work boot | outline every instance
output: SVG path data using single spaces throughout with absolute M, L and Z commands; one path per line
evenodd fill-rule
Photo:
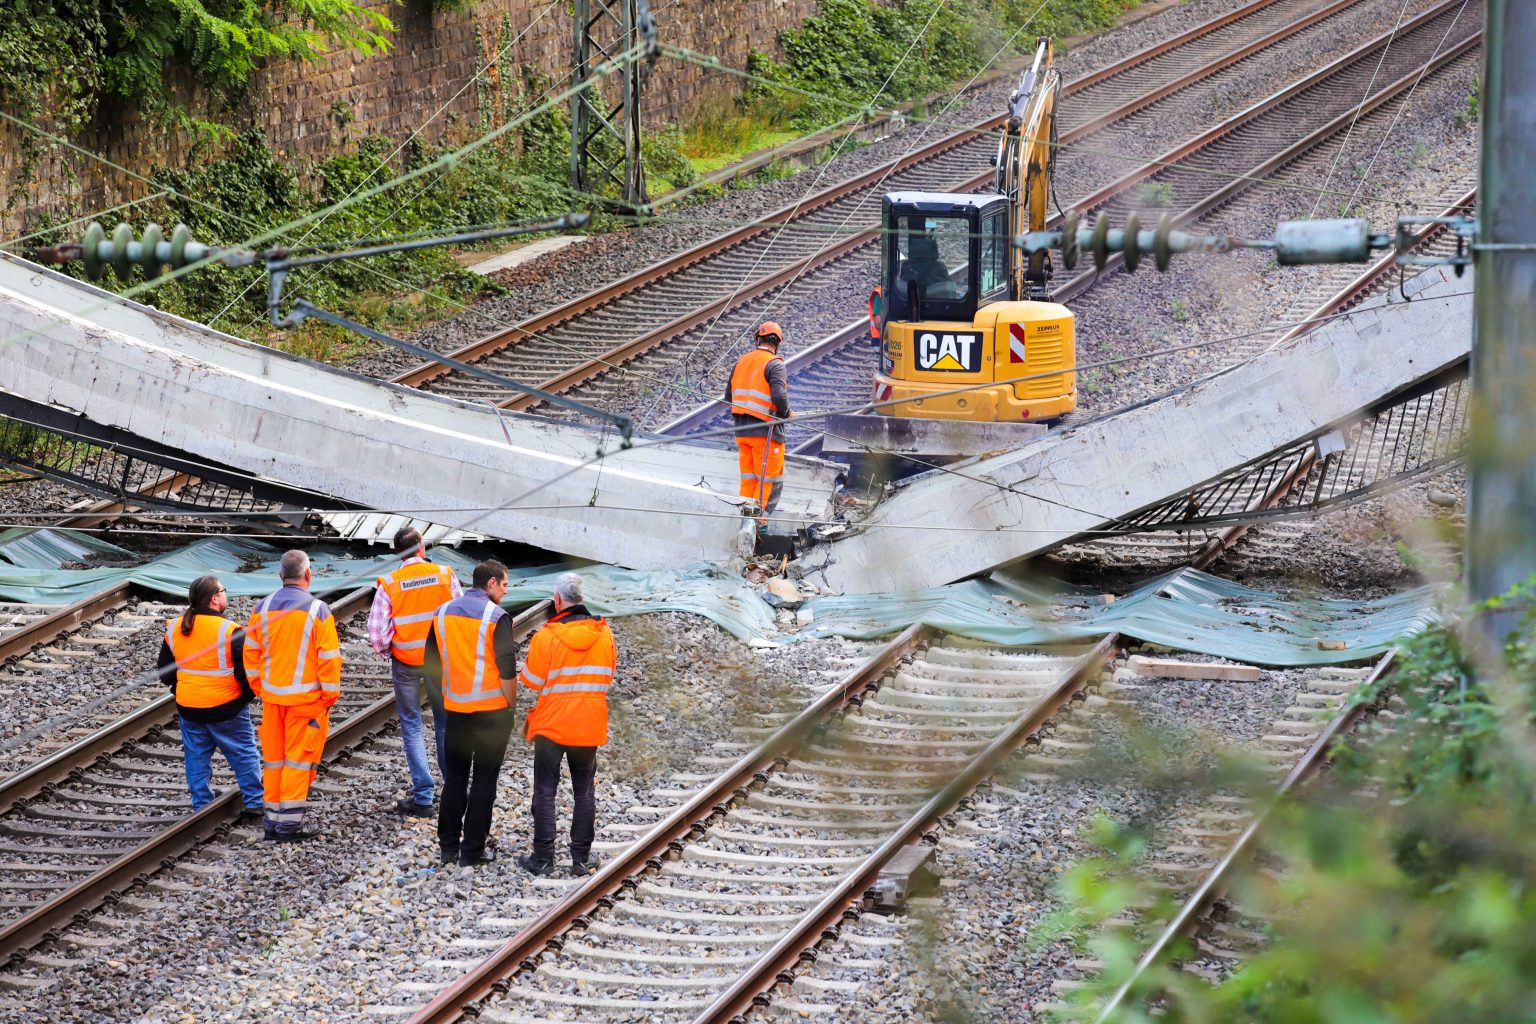
M 540 859 L 531 854 L 526 854 L 518 857 L 518 863 L 523 869 L 536 876 L 549 876 L 554 873 L 555 867 L 552 859 Z
M 419 803 L 409 798 L 399 798 L 393 806 L 394 812 L 408 817 L 421 818 L 435 817 L 434 807 L 429 803 Z
M 459 858 L 459 852 L 456 848 L 451 850 L 445 847 L 440 847 L 439 856 L 439 862 L 443 865 L 451 865 L 456 863 Z
M 304 822 L 291 832 L 280 832 L 276 834 L 277 841 L 293 843 L 305 841 L 317 837 L 321 832 L 321 828 L 317 822 Z
M 601 865 L 602 860 L 597 854 L 590 854 L 582 861 L 573 861 L 570 869 L 572 877 L 581 877 L 590 875 L 596 872 Z
M 488 849 L 475 856 L 461 852 L 458 858 L 458 867 L 473 867 L 493 863 L 497 860 L 494 851 Z

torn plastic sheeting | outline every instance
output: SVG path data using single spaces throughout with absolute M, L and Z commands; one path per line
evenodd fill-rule
M 75 532 L 22 527 L 0 532 L 0 558 L 13 565 L 31 569 L 57 569 L 61 563 L 68 561 L 83 562 L 94 556 L 110 556 L 114 559 L 133 560 L 136 556 L 127 550 L 88 534 Z
M 124 581 L 182 600 L 194 578 L 211 573 L 219 576 L 231 597 L 260 597 L 278 589 L 277 562 L 283 550 L 257 541 L 209 538 L 165 554 L 139 566 L 122 568 L 108 567 L 80 570 L 50 568 L 0 567 L 0 599 L 32 603 L 65 605 L 100 592 Z M 399 564 L 393 554 L 370 559 L 349 558 L 321 547 L 308 550 L 315 578 L 312 588 L 318 593 L 345 591 L 372 584 L 380 574 Z M 475 562 L 452 549 L 434 549 L 428 553 L 433 561 L 447 564 L 467 581 Z
M 628 570 L 606 565 L 575 567 L 584 580 L 584 602 L 593 613 L 611 617 L 667 611 L 685 612 L 708 618 L 740 640 L 769 636 L 775 631 L 773 610 L 740 576 L 733 576 L 721 567 L 698 562 L 681 570 L 655 571 Z M 555 579 L 570 567 L 545 567 L 535 570 L 512 570 L 506 602 L 512 604 L 530 603 L 552 597 Z
M 906 595 L 818 598 L 808 603 L 813 622 L 801 635 L 870 638 L 891 634 L 918 621 L 946 632 L 1004 645 L 1029 645 L 1091 639 L 1115 632 L 1179 650 L 1212 655 L 1248 663 L 1275 666 L 1323 665 L 1357 661 L 1380 655 L 1403 637 L 1422 630 L 1436 620 L 1435 588 L 1425 587 L 1373 601 L 1289 599 L 1186 568 L 1151 581 L 1112 604 L 1080 610 L 1056 603 L 1042 587 L 1040 603 L 1013 603 L 1017 596 L 993 581 L 969 581 Z M 1323 650 L 1319 643 L 1343 643 L 1342 650 Z

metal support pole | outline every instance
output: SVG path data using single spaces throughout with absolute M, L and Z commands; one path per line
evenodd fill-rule
M 632 60 L 615 69 L 608 63 L 644 42 L 654 45 L 654 26 L 646 0 L 573 0 L 572 85 L 580 85 L 602 78 L 616 79 L 606 90 L 616 101 L 605 98 L 603 84 L 599 81 L 573 95 L 571 103 L 571 186 L 580 193 L 611 195 L 618 205 L 639 208 L 647 204 L 640 136 L 640 104 L 642 63 Z
M 1536 5 L 1528 0 L 1487 0 L 1481 108 L 1481 176 L 1478 203 L 1479 232 L 1474 252 L 1476 271 L 1471 376 L 1473 390 L 1466 551 L 1466 583 L 1473 601 L 1496 596 L 1536 572 L 1536 372 L 1536 189 L 1532 188 L 1531 170 L 1536 165 Z M 1479 625 L 1486 640 L 1499 644 L 1519 625 L 1519 609 L 1488 614 Z

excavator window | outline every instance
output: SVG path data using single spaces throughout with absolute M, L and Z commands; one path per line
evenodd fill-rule
M 971 222 L 968 216 L 935 216 L 928 213 L 896 217 L 893 225 L 896 260 L 895 286 L 887 296 L 891 319 L 969 319 L 975 307 L 970 278 Z
M 1008 286 L 1008 274 L 1009 240 L 1006 234 L 1006 211 L 1000 210 L 985 216 L 981 233 L 980 290 L 983 302 L 999 299 Z

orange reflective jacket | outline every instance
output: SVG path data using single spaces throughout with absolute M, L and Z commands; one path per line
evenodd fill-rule
M 436 613 L 435 637 L 443 668 L 442 696 L 446 710 L 461 712 L 493 711 L 508 708 L 508 703 L 501 689 L 502 679 L 495 658 L 493 635 L 496 625 L 507 613 L 481 591 L 473 590 L 445 605 Z
M 564 746 L 601 746 L 607 743 L 608 712 L 607 695 L 614 677 L 617 656 L 615 642 L 606 621 L 599 619 L 583 619 L 569 622 L 552 621 L 539 630 L 531 640 L 519 682 L 538 693 L 537 702 L 528 715 L 525 730 L 528 740 L 542 735 Z
M 259 689 L 263 701 L 290 706 L 319 702 L 330 707 L 340 696 L 341 655 L 335 621 L 328 606 L 300 587 L 286 586 L 257 604 L 246 630 L 244 661 L 251 689 Z
M 775 414 L 770 385 L 766 375 L 766 366 L 780 356 L 760 346 L 744 354 L 737 362 L 733 370 L 730 383 L 733 414 L 747 415 L 764 420 L 775 419 Z
M 452 570 L 445 566 L 427 563 L 423 561 L 402 566 L 391 573 L 379 578 L 378 586 L 389 598 L 393 628 L 390 653 L 403 664 L 419 666 L 424 663 L 427 638 L 435 613 L 453 598 L 451 588 Z
M 214 708 L 238 699 L 243 695 L 233 667 L 232 653 L 235 625 L 218 615 L 202 614 L 194 616 L 192 632 L 185 636 L 181 631 L 181 617 L 172 618 L 167 624 L 165 640 L 176 660 L 175 703 L 186 708 Z

